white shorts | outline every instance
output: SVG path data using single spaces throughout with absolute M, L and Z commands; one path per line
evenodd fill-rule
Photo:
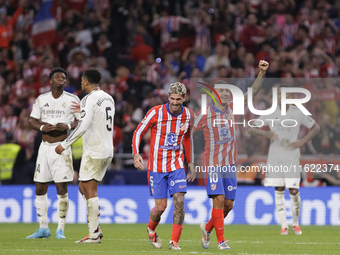
M 87 181 L 91 180 L 102 181 L 108 167 L 112 160 L 112 156 L 104 159 L 94 159 L 92 158 L 88 155 L 83 155 L 81 162 L 79 173 L 79 181 Z
M 64 150 L 62 154 L 60 155 L 55 152 L 55 148 L 62 142 L 50 143 L 43 141 L 40 145 L 37 159 L 36 163 L 36 167 L 34 177 L 34 181 L 44 183 L 53 181 L 56 183 L 67 182 L 71 182 L 73 179 L 74 172 L 73 168 L 71 148 Z
M 300 166 L 300 162 L 299 157 L 295 159 L 290 161 L 280 161 L 268 159 L 267 164 L 267 170 L 266 172 L 264 186 L 280 187 L 293 188 L 298 189 L 300 184 L 302 168 Z

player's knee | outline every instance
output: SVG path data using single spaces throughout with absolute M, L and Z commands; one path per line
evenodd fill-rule
M 224 208 L 224 215 L 227 215 L 233 208 L 233 204 L 227 204 L 229 205 L 225 205 Z
M 299 190 L 297 189 L 291 189 L 289 190 L 290 194 L 294 196 L 298 194 Z
M 45 189 L 40 187 L 36 187 L 36 195 L 41 196 L 46 194 L 46 190 Z
M 157 209 L 157 213 L 160 215 L 163 214 L 166 209 L 167 206 L 165 205 L 159 205 L 158 207 L 157 205 L 156 211 Z
M 57 188 L 57 194 L 60 195 L 65 195 L 67 192 L 67 186 L 66 186 L 62 185 L 64 186 L 59 186 L 55 187 Z
M 36 190 L 35 188 L 36 195 L 41 196 L 46 194 L 47 192 L 47 190 L 48 186 L 38 183 L 36 183 Z

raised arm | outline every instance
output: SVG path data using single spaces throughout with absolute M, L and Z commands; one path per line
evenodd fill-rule
M 260 90 L 262 87 L 263 82 L 264 80 L 265 74 L 269 66 L 269 63 L 267 62 L 268 61 L 260 60 L 259 65 L 260 71 L 256 79 L 251 87 L 252 89 L 252 97 L 254 98 Z M 248 93 L 247 91 L 244 95 L 244 106 L 246 106 L 248 102 L 247 99 L 247 93 Z

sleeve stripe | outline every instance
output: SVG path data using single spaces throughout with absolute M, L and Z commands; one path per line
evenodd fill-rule
M 80 128 L 82 121 L 83 120 L 79 120 L 78 124 L 74 131 L 67 137 L 66 141 L 68 142 L 72 137 L 76 131 Z
M 150 121 L 154 116 L 155 116 L 156 112 L 154 108 L 151 113 L 146 117 L 145 121 L 141 122 L 144 123 L 138 128 L 137 126 L 136 132 L 136 136 L 134 141 L 134 145 L 136 152 L 135 154 L 138 154 L 139 152 L 139 148 L 141 136 L 141 134 L 144 130 Z

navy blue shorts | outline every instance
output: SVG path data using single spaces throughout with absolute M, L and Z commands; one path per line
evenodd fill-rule
M 154 199 L 159 199 L 168 198 L 168 193 L 172 197 L 174 193 L 182 192 L 185 193 L 187 192 L 187 184 L 185 170 L 183 169 L 179 169 L 174 171 L 165 173 L 161 173 L 153 172 L 148 170 L 148 183 L 150 194 Z
M 210 197 L 214 195 L 224 195 L 226 199 L 234 200 L 236 196 L 237 183 L 236 172 L 236 168 L 235 164 L 221 167 L 210 167 L 206 169 L 205 176 L 205 183 L 207 191 L 208 196 Z

